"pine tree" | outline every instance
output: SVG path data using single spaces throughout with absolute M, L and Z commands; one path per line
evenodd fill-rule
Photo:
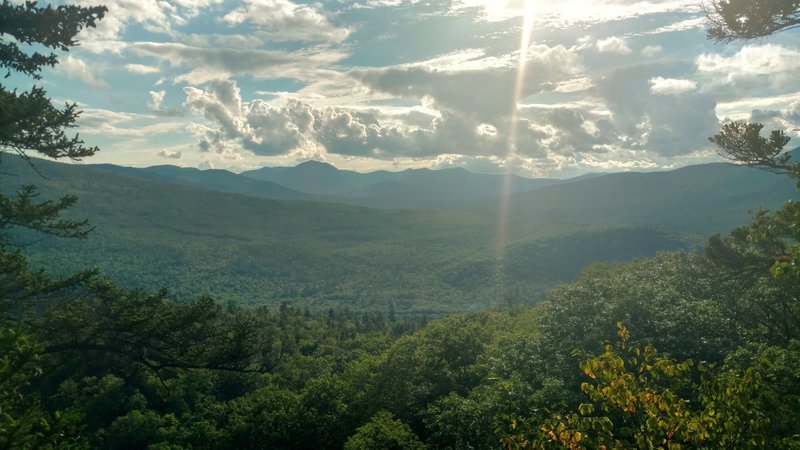
M 58 62 L 56 51 L 65 52 L 77 45 L 76 35 L 85 27 L 95 27 L 106 11 L 105 6 L 83 7 L 69 5 L 40 7 L 35 0 L 16 5 L 4 0 L 0 6 L 0 69 L 6 72 L 6 79 L 13 73 L 40 80 L 42 68 L 55 66 Z M 86 238 L 91 229 L 87 221 L 63 219 L 61 213 L 76 202 L 76 196 L 65 195 L 56 200 L 39 200 L 39 191 L 33 186 L 21 186 L 16 193 L 0 192 L 0 282 L 0 313 L 19 308 L 19 301 L 64 287 L 64 282 L 52 282 L 41 272 L 30 272 L 25 257 L 13 244 L 9 231 L 16 228 L 24 228 L 56 236 L 72 238 Z M 0 84 L 0 172 L 3 168 L 2 157 L 12 153 L 24 159 L 35 168 L 31 155 L 77 160 L 95 154 L 99 149 L 85 145 L 79 135 L 69 136 L 66 130 L 74 126 L 79 114 L 76 103 L 66 104 L 62 109 L 54 106 L 44 89 L 36 85 L 28 91 L 20 92 Z M 43 47 L 51 51 L 45 54 L 35 51 L 27 51 L 29 46 Z M 4 172 L 1 177 L 10 178 L 10 174 Z
M 796 0 L 711 0 L 704 10 L 708 25 L 707 32 L 708 38 L 718 42 L 728 42 L 741 39 L 754 39 L 767 36 L 777 32 L 794 28 L 800 26 L 800 1 Z

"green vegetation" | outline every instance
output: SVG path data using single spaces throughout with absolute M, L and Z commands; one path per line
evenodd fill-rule
M 81 199 L 68 213 L 72 218 L 91 217 L 95 230 L 87 241 L 73 242 L 27 234 L 18 236 L 35 265 L 60 269 L 59 275 L 92 266 L 122 286 L 148 290 L 163 285 L 179 296 L 213 295 L 224 301 L 277 307 L 282 301 L 306 305 L 317 311 L 348 306 L 354 310 L 388 313 L 391 304 L 397 312 L 431 315 L 490 307 L 500 304 L 531 304 L 558 283 L 573 280 L 583 266 L 595 261 L 619 261 L 692 246 L 698 239 L 648 228 L 583 226 L 530 220 L 512 223 L 504 273 L 498 277 L 496 257 L 497 225 L 496 216 L 452 211 L 418 211 L 380 210 L 322 203 L 280 201 L 226 194 L 136 178 L 81 166 L 36 161 L 37 175 L 20 159 L 6 158 L 5 167 L 18 175 L 18 182 L 37 183 L 44 196 L 70 191 Z M 504 296 L 498 296 L 498 285 L 504 286 Z

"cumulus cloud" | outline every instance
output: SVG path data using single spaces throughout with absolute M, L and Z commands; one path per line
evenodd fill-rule
M 697 57 L 696 62 L 698 71 L 702 74 L 708 76 L 715 84 L 762 84 L 766 83 L 772 87 L 779 88 L 795 84 L 797 80 L 797 74 L 800 69 L 800 51 L 775 44 L 767 44 L 763 45 L 749 45 L 745 46 L 735 54 L 731 56 L 704 53 Z
M 649 45 L 645 47 L 641 50 L 641 54 L 646 57 L 652 57 L 656 55 L 662 51 L 663 47 L 659 45 Z
M 83 47 L 95 53 L 111 52 L 118 53 L 127 46 L 121 41 L 123 33 L 133 24 L 140 24 L 145 31 L 166 35 L 171 35 L 175 26 L 183 26 L 192 18 L 198 15 L 204 9 L 221 3 L 225 0 L 105 0 L 101 3 L 107 7 L 108 11 L 102 20 L 98 22 L 96 28 L 86 28 L 78 35 Z M 93 0 L 76 0 L 74 3 L 84 6 L 94 6 L 98 3 Z
M 631 49 L 628 45 L 625 39 L 614 36 L 607 38 L 598 40 L 596 43 L 597 50 L 601 53 L 611 53 L 625 55 L 632 53 Z
M 795 101 L 783 109 L 777 110 L 763 110 L 757 109 L 752 111 L 748 120 L 761 123 L 765 125 L 765 130 L 771 130 L 778 129 L 783 130 L 794 138 L 800 137 L 800 101 Z M 790 143 L 788 148 L 793 148 L 797 144 Z
M 358 2 L 312 2 L 297 0 L 108 0 L 109 12 L 98 28 L 81 32 L 81 50 L 64 57 L 65 65 L 55 68 L 51 93 L 85 103 L 82 132 L 98 140 L 115 139 L 150 145 L 149 136 L 170 133 L 169 142 L 184 142 L 166 150 L 159 144 L 136 154 L 158 159 L 181 156 L 195 164 L 201 157 L 220 166 L 247 157 L 247 164 L 269 160 L 289 164 L 294 158 L 327 158 L 367 170 L 376 167 L 464 166 L 480 171 L 548 172 L 577 167 L 604 170 L 661 167 L 690 162 L 718 129 L 717 116 L 740 120 L 752 119 L 789 130 L 798 129 L 800 52 L 781 38 L 772 44 L 714 47 L 695 29 L 703 24 L 693 10 L 696 0 L 565 0 L 561 2 L 535 2 L 534 33 L 521 99 L 515 99 L 520 25 L 527 0 L 451 0 L 433 3 L 416 0 L 362 0 Z M 88 97 L 78 92 L 58 92 L 58 77 L 76 79 L 96 89 L 119 83 L 127 88 Z M 132 105 L 147 106 L 147 114 L 102 110 Z M 195 138 L 203 154 L 192 156 L 185 150 Z M 149 89 L 135 78 L 160 79 Z M 195 123 L 164 117 L 191 114 Z M 106 75 L 111 63 L 118 64 L 113 81 Z M 169 83 L 182 83 L 180 100 Z M 116 52 L 103 56 L 90 52 Z M 509 140 L 515 129 L 519 139 Z M 507 157 L 513 147 L 518 155 Z M 643 60 L 661 64 L 642 65 Z
M 694 80 L 657 77 L 649 79 L 650 85 L 650 90 L 653 94 L 662 95 L 678 95 L 693 91 L 693 90 L 697 89 L 697 84 Z
M 509 149 L 510 120 L 498 118 L 491 123 L 477 123 L 470 118 L 445 111 L 427 116 L 418 109 L 408 109 L 403 115 L 393 111 L 389 113 L 378 108 L 359 109 L 336 107 L 315 107 L 307 103 L 295 100 L 283 101 L 275 104 L 259 99 L 243 102 L 237 83 L 230 81 L 215 81 L 205 90 L 187 87 L 185 106 L 208 119 L 210 126 L 194 124 L 191 132 L 199 138 L 200 149 L 223 154 L 245 150 L 260 155 L 271 156 L 302 152 L 317 154 L 321 151 L 340 155 L 390 159 L 398 157 L 429 157 L 443 153 L 454 153 L 480 155 L 504 155 Z M 522 119 L 517 145 L 520 152 L 529 155 L 543 155 L 540 140 L 546 136 L 529 121 Z
M 163 105 L 166 94 L 166 91 L 163 90 L 159 91 L 149 91 L 150 98 L 150 102 L 148 104 L 150 111 L 158 115 L 163 116 L 178 116 L 183 115 L 183 112 L 180 110 L 172 108 L 164 108 Z
M 484 65 L 474 61 L 472 66 L 457 65 L 442 69 L 429 67 L 430 63 L 423 63 L 385 68 L 353 70 L 351 75 L 375 91 L 403 98 L 420 99 L 431 98 L 437 110 L 473 117 L 481 123 L 511 114 L 516 109 L 514 88 L 517 76 L 517 69 L 512 58 L 507 58 L 505 64 L 498 64 L 496 58 Z M 529 50 L 522 97 L 554 89 L 557 83 L 575 78 L 583 69 L 580 56 L 575 52 L 561 45 L 552 47 L 545 45 L 535 45 Z
M 296 4 L 288 0 L 246 0 L 244 6 L 236 9 L 223 16 L 222 21 L 230 25 L 235 25 L 245 23 L 255 25 L 258 34 L 265 40 L 278 41 L 324 41 L 339 42 L 347 38 L 350 32 L 348 28 L 333 26 L 325 15 L 313 6 Z
M 169 159 L 181 159 L 183 155 L 183 152 L 179 151 L 162 150 L 157 153 L 158 156 Z
M 89 87 L 97 89 L 107 89 L 111 86 L 106 81 L 96 78 L 85 62 L 81 59 L 72 55 L 68 55 L 67 57 L 60 60 L 57 70 L 70 78 L 79 80 L 83 82 Z
M 624 146 L 628 148 L 648 150 L 663 156 L 675 156 L 694 152 L 706 146 L 707 137 L 717 132 L 719 123 L 715 112 L 716 100 L 709 94 L 696 93 L 690 96 L 676 95 L 661 95 L 652 91 L 653 83 L 663 71 L 675 71 L 676 67 L 667 67 L 660 65 L 638 65 L 616 70 L 597 80 L 597 92 L 607 106 L 611 114 L 610 121 L 619 134 Z M 672 85 L 671 89 L 675 89 L 676 82 L 660 82 L 661 88 Z

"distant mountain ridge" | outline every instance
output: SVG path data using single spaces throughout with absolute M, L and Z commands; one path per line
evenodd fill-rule
M 62 275 L 93 266 L 123 287 L 149 289 L 163 286 L 180 296 L 212 295 L 221 300 L 277 307 L 283 300 L 319 310 L 346 306 L 355 310 L 433 315 L 489 307 L 506 302 L 521 304 L 535 301 L 556 284 L 571 280 L 583 266 L 598 261 L 617 261 L 694 246 L 694 238 L 649 227 L 600 227 L 529 220 L 509 224 L 505 239 L 500 239 L 495 215 L 452 210 L 390 210 L 302 200 L 278 200 L 221 192 L 164 180 L 153 175 L 119 173 L 113 168 L 33 160 L 36 170 L 14 155 L 4 155 L 0 167 L 6 175 L 0 178 L 0 191 L 9 193 L 28 183 L 40 187 L 42 201 L 66 194 L 77 195 L 78 203 L 67 211 L 67 218 L 88 219 L 95 228 L 87 241 L 32 236 L 18 229 L 17 240 L 25 243 L 32 265 Z M 502 270 L 497 264 L 498 244 L 505 260 Z
M 310 195 L 270 182 L 222 171 L 202 171 L 165 166 L 135 169 L 104 165 L 73 165 L 34 160 L 38 174 L 18 157 L 3 155 L 2 170 L 14 176 L 3 176 L 0 190 L 17 190 L 21 184 L 37 184 L 46 199 L 67 193 L 78 195 L 79 201 L 69 217 L 88 217 L 97 228 L 88 242 L 45 240 L 31 244 L 33 260 L 48 267 L 77 268 L 94 265 L 128 287 L 166 286 L 183 295 L 214 294 L 237 301 L 276 304 L 281 301 L 302 301 L 321 307 L 343 304 L 373 310 L 394 301 L 399 310 L 433 313 L 484 307 L 497 301 L 498 199 L 478 200 L 437 210 L 381 209 L 335 204 L 335 196 Z M 585 264 L 650 255 L 657 251 L 691 247 L 703 240 L 695 235 L 722 232 L 749 222 L 747 212 L 760 205 L 774 209 L 798 194 L 795 185 L 785 177 L 734 165 L 719 163 L 651 173 L 621 173 L 569 180 L 511 196 L 506 268 L 499 281 L 511 283 L 516 302 L 533 300 L 546 289 L 575 275 Z M 448 184 L 441 180 L 462 180 L 475 174 L 460 170 L 435 171 L 415 170 L 374 176 L 368 193 L 386 204 L 428 194 L 433 176 L 444 192 L 461 189 L 457 181 Z M 316 164 L 300 169 L 340 177 L 337 169 Z M 353 187 L 364 180 L 363 174 L 347 173 Z M 666 232 L 658 228 L 683 230 L 696 236 Z M 260 198 L 267 195 L 284 196 L 280 199 Z
M 308 161 L 293 167 L 267 167 L 238 174 L 218 169 L 203 170 L 166 165 L 136 168 L 106 164 L 87 165 L 95 168 L 132 176 L 223 192 L 273 199 L 308 200 L 392 209 L 434 209 L 447 208 L 483 199 L 497 198 L 501 195 L 505 182 L 505 176 L 473 173 L 461 168 L 436 170 L 424 169 L 409 169 L 399 172 L 380 171 L 364 173 L 338 169 L 329 164 L 315 161 Z M 511 192 L 527 192 L 543 187 L 563 182 L 563 180 L 543 179 L 529 179 L 513 175 L 511 181 Z
M 202 170 L 194 168 L 185 168 L 169 165 L 152 166 L 145 168 L 136 168 L 106 164 L 93 164 L 87 166 L 94 168 L 122 174 L 165 182 L 197 187 L 222 192 L 276 199 L 289 199 L 296 200 L 309 199 L 311 196 L 271 182 L 258 180 L 241 176 L 225 170 L 217 169 Z
M 607 174 L 590 174 L 566 180 L 511 177 L 511 214 L 522 219 L 560 220 L 576 223 L 597 224 L 635 224 L 650 225 L 708 235 L 749 223 L 749 212 L 760 206 L 769 209 L 779 208 L 786 200 L 799 198 L 796 186 L 784 177 L 756 169 L 727 163 L 710 163 L 657 172 L 623 172 Z M 473 173 L 461 168 L 436 170 L 410 169 L 398 172 L 380 171 L 364 173 L 338 169 L 327 163 L 308 161 L 293 167 L 267 167 L 238 174 L 222 170 L 202 170 L 164 166 L 157 166 L 141 169 L 108 165 L 90 165 L 96 168 L 144 178 L 210 190 L 273 199 L 315 201 L 394 209 L 457 209 L 489 214 L 497 214 L 498 199 L 504 194 L 505 176 Z
M 640 173 L 636 172 L 614 173 L 547 187 L 528 193 L 519 193 L 511 196 L 510 211 L 514 218 L 536 218 L 542 220 L 563 220 L 569 222 L 603 224 L 643 224 L 707 235 L 729 232 L 732 228 L 750 223 L 750 212 L 759 208 L 778 209 L 787 201 L 800 199 L 800 192 L 792 181 L 783 176 L 749 167 L 725 163 L 710 163 L 685 167 L 669 171 Z M 488 212 L 496 210 L 496 204 L 491 201 L 473 205 L 472 210 Z
M 481 174 L 470 172 L 462 168 L 433 170 L 429 169 L 407 169 L 399 172 L 381 171 L 362 173 L 338 169 L 329 164 L 315 161 L 308 161 L 293 167 L 268 167 L 241 173 L 246 177 L 275 183 L 302 192 L 344 203 L 375 207 L 413 209 L 432 209 L 452 206 L 480 199 L 496 198 L 502 195 L 506 180 L 504 175 Z M 529 179 L 511 174 L 510 192 L 526 192 L 562 182 L 554 179 Z

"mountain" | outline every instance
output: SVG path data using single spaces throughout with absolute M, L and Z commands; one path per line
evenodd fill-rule
M 431 170 L 427 169 L 411 169 L 400 172 L 379 171 L 368 173 L 361 173 L 338 169 L 327 163 L 308 161 L 293 167 L 268 167 L 240 174 L 218 169 L 202 170 L 165 165 L 142 168 L 135 168 L 104 164 L 90 165 L 95 168 L 128 175 L 217 191 L 274 199 L 313 200 L 383 208 L 418 209 L 437 209 L 457 206 L 466 202 L 499 197 L 504 189 L 505 178 L 500 175 L 475 174 L 462 169 Z M 533 179 L 511 176 L 510 192 L 524 192 L 560 182 L 561 180 Z
M 643 224 L 707 235 L 726 232 L 735 227 L 750 223 L 750 212 L 760 206 L 770 209 L 780 208 L 788 199 L 799 200 L 798 188 L 785 177 L 757 169 L 724 163 L 714 163 L 686 167 L 670 171 L 642 173 L 615 173 L 546 187 L 532 192 L 512 195 L 509 208 L 514 219 L 560 220 L 577 223 L 606 224 Z M 497 212 L 497 202 L 487 201 L 472 205 L 472 211 Z
M 381 171 L 362 173 L 337 169 L 329 164 L 309 160 L 295 167 L 264 168 L 241 173 L 246 177 L 276 183 L 304 193 L 313 194 L 329 201 L 382 208 L 433 209 L 456 206 L 467 202 L 498 197 L 502 195 L 506 181 L 505 176 L 473 173 L 461 168 L 435 170 L 425 169 L 409 169 L 398 172 Z M 512 192 L 525 192 L 562 182 L 561 180 L 543 179 L 531 179 L 511 175 L 509 186 Z
M 336 195 L 367 187 L 371 184 L 368 178 L 357 172 L 337 169 L 328 163 L 313 161 L 306 161 L 294 167 L 266 167 L 256 170 L 244 172 L 240 174 L 248 178 L 276 183 L 307 194 L 324 195 Z
M 18 158 L 6 154 L 0 164 L 1 171 L 17 175 L 2 177 L 1 191 L 9 192 L 26 183 L 40 186 L 43 200 L 67 193 L 78 195 L 79 203 L 69 211 L 69 217 L 88 218 L 96 228 L 87 241 L 46 238 L 21 232 L 17 234 L 34 266 L 62 275 L 85 267 L 98 267 L 103 274 L 123 286 L 151 290 L 163 285 L 180 296 L 211 295 L 223 300 L 254 305 L 276 305 L 283 301 L 318 309 L 346 306 L 354 310 L 387 312 L 391 305 L 398 313 L 431 315 L 482 308 L 509 302 L 517 304 L 534 302 L 554 285 L 573 279 L 582 266 L 597 261 L 612 261 L 650 255 L 658 251 L 691 247 L 695 241 L 685 236 L 642 227 L 597 227 L 529 220 L 512 221 L 508 231 L 508 246 L 498 250 L 498 221 L 496 215 L 464 211 L 420 211 L 373 209 L 346 205 L 292 200 L 276 200 L 219 192 L 87 166 L 33 160 L 38 173 Z M 495 258 L 502 255 L 502 266 Z
M 140 177 L 158 181 L 197 187 L 222 192 L 233 193 L 275 199 L 310 199 L 311 196 L 268 181 L 263 181 L 241 176 L 228 171 L 219 169 L 201 170 L 194 168 L 184 168 L 168 165 L 154 166 L 141 169 L 107 164 L 98 164 L 91 167 L 136 177 Z

